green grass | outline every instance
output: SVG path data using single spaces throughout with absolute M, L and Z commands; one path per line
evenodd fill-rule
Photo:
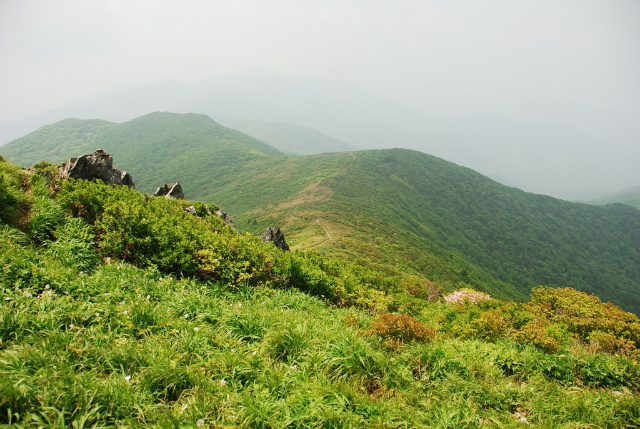
M 257 235 L 267 227 L 280 226 L 294 249 L 309 249 L 340 256 L 390 276 L 413 275 L 438 284 L 449 292 L 469 286 L 503 299 L 526 300 L 531 290 L 540 285 L 573 288 L 593 294 L 640 315 L 640 246 L 640 211 L 621 205 L 597 207 L 563 201 L 503 186 L 473 171 L 423 153 L 400 149 L 351 152 L 292 157 L 286 156 L 266 144 L 218 124 L 202 115 L 155 112 L 122 124 L 68 119 L 41 129 L 0 148 L 3 155 L 26 166 L 45 158 L 58 162 L 102 147 L 114 156 L 117 167 L 131 172 L 140 191 L 150 193 L 161 184 L 180 181 L 189 198 L 215 204 L 231 215 L 240 229 Z M 4 205 L 16 208 L 9 193 L 7 203 L 0 202 L 0 216 Z M 48 234 L 46 223 L 41 225 L 42 231 L 34 230 L 34 234 Z M 34 221 L 56 221 L 46 217 Z M 6 213 L 7 219 L 20 213 Z
M 571 289 L 537 288 L 528 304 L 493 299 L 450 305 L 442 300 L 437 286 L 408 276 L 392 278 L 340 259 L 309 252 L 282 252 L 247 235 L 239 236 L 206 216 L 185 215 L 183 203 L 146 197 L 132 190 L 82 182 L 57 185 L 48 197 L 17 179 L 10 191 L 30 210 L 0 227 L 0 425 L 20 428 L 192 427 L 321 428 L 479 428 L 566 427 L 631 428 L 640 426 L 640 365 L 638 361 L 640 322 L 635 315 Z M 115 222 L 110 212 L 129 204 L 129 222 Z M 193 273 L 175 272 L 173 259 L 184 258 L 194 267 Z M 100 237 L 108 233 L 131 245 L 123 255 L 113 242 Z M 136 245 L 144 230 L 154 251 Z M 271 261 L 257 276 L 258 261 Z M 213 259 L 224 254 L 226 261 L 214 267 Z M 47 223 L 30 221 L 46 212 Z M 205 258 L 197 251 L 208 248 Z

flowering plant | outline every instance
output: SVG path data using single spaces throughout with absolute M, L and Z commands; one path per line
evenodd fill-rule
M 467 303 L 478 304 L 480 301 L 492 299 L 490 295 L 486 293 L 473 290 L 469 288 L 465 288 L 458 291 L 452 293 L 445 296 L 444 299 L 447 304 L 455 305 Z

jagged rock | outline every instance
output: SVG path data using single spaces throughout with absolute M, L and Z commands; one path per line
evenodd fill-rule
M 125 171 L 113 168 L 113 157 L 102 149 L 97 149 L 93 155 L 84 155 L 77 158 L 73 158 L 68 162 L 63 164 L 60 168 L 60 178 L 67 178 L 82 179 L 94 181 L 100 178 L 106 185 L 126 185 L 131 189 L 135 189 L 135 185 L 130 174 Z
M 214 213 L 223 220 L 225 224 L 231 227 L 239 234 L 239 231 L 232 220 L 230 216 L 226 213 L 219 210 Z
M 273 242 L 277 248 L 287 251 L 291 250 L 286 242 L 284 235 L 281 231 L 279 227 L 275 226 L 277 227 L 271 228 L 267 228 L 260 237 L 262 241 L 266 243 Z
M 166 184 L 158 187 L 152 196 L 164 196 L 165 198 L 176 199 L 185 199 L 183 191 L 181 186 L 177 181 L 176 183 Z
M 193 215 L 194 216 L 198 215 L 197 214 L 197 211 L 195 207 L 195 206 L 191 205 L 193 206 L 191 206 L 184 208 L 184 211 Z

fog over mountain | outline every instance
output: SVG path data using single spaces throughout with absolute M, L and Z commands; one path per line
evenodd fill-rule
M 569 199 L 591 199 L 640 184 L 640 173 L 635 165 L 640 153 L 640 3 L 632 0 L 603 1 L 474 1 L 319 2 L 193 1 L 186 3 L 113 0 L 99 3 L 70 0 L 1 3 L 0 8 L 0 93 L 0 145 L 49 123 L 68 117 L 125 121 L 152 111 L 201 112 L 224 124 L 257 121 L 307 127 L 352 146 L 363 148 L 405 147 L 440 156 L 526 190 Z

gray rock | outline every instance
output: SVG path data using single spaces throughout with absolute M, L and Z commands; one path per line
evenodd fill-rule
M 287 244 L 283 233 L 281 232 L 280 228 L 276 226 L 277 227 L 271 228 L 267 228 L 260 237 L 262 241 L 266 243 L 273 242 L 277 248 L 286 251 L 290 251 L 288 244 Z
M 65 178 L 82 179 L 94 181 L 99 179 L 108 185 L 123 185 L 127 186 L 131 189 L 135 189 L 135 185 L 130 174 L 125 171 L 113 168 L 113 160 L 112 156 L 101 149 L 97 149 L 93 155 L 84 155 L 77 158 L 73 158 L 68 162 L 63 164 L 60 168 L 60 177 Z
M 172 183 L 159 186 L 153 194 L 153 196 L 164 196 L 165 198 L 176 199 L 185 199 L 183 191 L 181 186 L 177 181 L 176 183 Z
M 197 211 L 195 207 L 193 205 L 185 208 L 184 207 L 184 211 L 193 215 L 194 216 L 198 215 L 197 214 Z
M 233 228 L 239 235 L 239 231 L 232 220 L 230 216 L 226 213 L 219 210 L 214 213 L 223 220 L 225 224 Z

